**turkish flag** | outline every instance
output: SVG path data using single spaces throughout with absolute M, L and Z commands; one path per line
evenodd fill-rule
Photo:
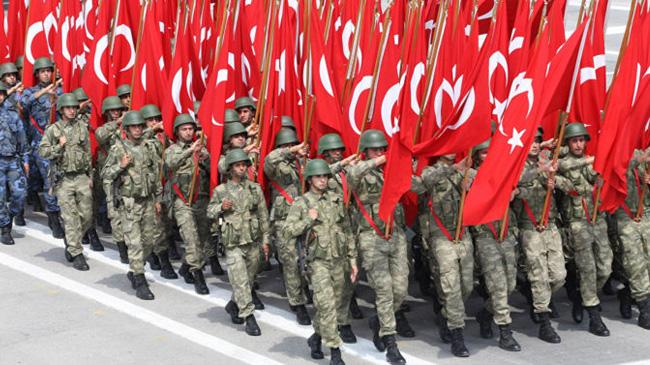
M 56 39 L 54 53 L 54 61 L 61 76 L 64 81 L 63 86 L 64 92 L 68 93 L 80 86 L 81 82 L 81 69 L 85 61 L 83 43 L 85 36 L 81 16 L 83 15 L 82 11 L 81 2 L 74 0 L 62 0 L 58 26 L 60 30 Z
M 27 30 L 25 38 L 24 67 L 22 81 L 25 87 L 32 87 L 35 83 L 33 72 L 33 65 L 35 60 L 41 57 L 46 57 L 51 58 L 53 54 L 55 39 L 57 35 L 57 29 L 58 25 L 56 15 L 56 3 L 45 0 L 32 0 L 30 6 L 27 19 Z
M 238 16 L 233 19 L 233 28 L 231 46 L 232 53 L 234 60 L 235 78 L 234 87 L 236 96 L 242 96 L 246 95 L 251 96 L 258 95 L 261 84 L 260 65 L 255 54 L 255 49 L 253 45 L 254 39 L 250 37 L 253 32 L 250 25 L 254 23 L 245 16 L 248 7 L 253 5 L 247 5 L 246 2 L 239 2 L 239 11 Z
M 114 20 L 114 26 L 112 36 L 111 60 L 112 64 L 111 78 L 109 80 L 116 88 L 121 85 L 126 84 L 131 85 L 133 80 L 133 69 L 136 59 L 136 48 L 138 40 L 139 23 L 141 14 L 141 8 L 139 4 L 139 0 L 120 0 L 118 3 L 117 16 Z
M 10 59 L 14 62 L 20 56 L 24 56 L 25 34 L 27 18 L 27 8 L 30 0 L 10 0 L 7 15 L 8 25 L 6 30 L 7 32 L 8 42 L 10 50 Z
M 82 2 L 83 8 L 83 24 L 84 34 L 83 47 L 86 54 L 90 52 L 90 48 L 94 41 L 94 34 L 97 23 L 98 15 L 98 0 L 85 0 Z
M 10 49 L 8 41 L 7 30 L 5 26 L 5 15 L 3 10 L 0 14 L 0 62 L 4 63 L 9 62 L 12 60 L 10 52 Z
M 215 23 L 210 7 L 210 3 L 206 1 L 201 1 L 199 9 L 197 1 L 194 11 L 194 15 L 191 20 L 191 25 L 193 41 L 192 43 L 193 47 L 194 57 L 198 62 L 201 84 L 206 85 L 209 74 L 213 65 L 213 61 L 216 41 L 217 31 Z
M 509 64 L 508 60 L 509 56 L 508 49 L 509 45 L 507 1 L 501 1 L 497 10 L 497 17 L 494 26 L 491 43 L 484 45 L 491 48 L 488 52 L 488 76 L 489 100 L 492 107 L 491 121 L 500 126 L 508 97 L 509 88 L 512 75 L 509 72 Z

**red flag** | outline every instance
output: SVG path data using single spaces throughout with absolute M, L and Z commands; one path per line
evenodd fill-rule
M 111 77 L 109 81 L 116 88 L 123 84 L 131 85 L 133 78 L 133 69 L 136 59 L 136 48 L 141 12 L 141 8 L 139 4 L 139 0 L 120 0 L 118 3 L 117 16 L 114 20 L 112 47 L 110 52 L 112 65 L 111 68 Z
M 18 57 L 24 55 L 25 38 L 25 34 L 27 18 L 27 5 L 29 4 L 29 0 L 10 0 L 7 15 L 8 23 L 7 32 L 8 42 L 10 50 L 10 59 L 15 62 Z
M 93 37 L 97 23 L 98 7 L 98 0 L 84 0 L 83 3 L 83 17 L 84 39 L 83 47 L 85 52 L 88 53 L 90 52 L 90 48 L 94 41 L 94 37 Z
M 33 64 L 36 59 L 40 57 L 46 57 L 51 58 L 53 54 L 54 44 L 57 33 L 57 29 L 58 25 L 56 15 L 55 2 L 44 0 L 32 0 L 29 8 L 27 20 L 27 29 L 25 37 L 25 51 L 23 75 L 22 81 L 25 87 L 30 87 L 34 85 L 33 68 Z
M 83 16 L 81 2 L 74 0 L 62 0 L 58 26 L 60 30 L 56 40 L 54 52 L 54 61 L 61 76 L 64 81 L 63 86 L 63 90 L 67 93 L 79 87 L 81 83 L 81 69 L 84 62 L 84 54 L 83 43 L 85 36 L 81 17 Z
M 508 96 L 511 79 L 513 75 L 509 73 L 509 55 L 508 51 L 509 45 L 507 1 L 501 1 L 497 10 L 497 17 L 495 23 L 493 38 L 491 45 L 492 49 L 488 51 L 489 55 L 488 62 L 489 68 L 488 73 L 489 99 L 492 106 L 492 121 L 497 125 L 501 124 Z
M 8 40 L 7 31 L 5 27 L 5 15 L 3 10 L 0 14 L 0 62 L 4 63 L 12 60 L 10 52 L 10 49 Z

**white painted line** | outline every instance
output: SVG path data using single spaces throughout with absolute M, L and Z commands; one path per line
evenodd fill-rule
M 606 31 L 606 35 L 611 35 L 624 34 L 625 32 L 626 26 L 624 25 L 620 26 L 611 26 L 607 27 Z
M 282 309 L 269 305 L 265 305 L 265 310 L 255 312 L 257 321 L 307 339 L 313 332 L 313 328 L 309 326 L 301 326 L 296 323 L 294 314 Z M 232 296 L 230 291 L 209 285 L 210 295 L 198 295 L 194 290 L 194 286 L 186 283 L 180 278 L 176 280 L 170 280 L 162 278 L 147 271 L 145 275 L 148 280 L 221 307 L 225 306 Z M 358 337 L 357 344 L 344 344 L 342 351 L 372 363 L 385 365 L 385 353 L 379 353 L 375 348 L 372 341 Z M 29 221 L 25 227 L 14 227 L 15 231 L 48 243 L 54 246 L 64 248 L 63 240 L 52 238 L 49 229 L 44 225 Z M 128 272 L 128 265 L 120 263 L 118 253 L 114 250 L 108 249 L 102 252 L 95 252 L 84 248 L 84 254 L 89 258 L 115 268 L 124 272 Z M 428 361 L 401 351 L 408 364 L 434 365 L 434 362 Z M 224 310 L 224 318 L 228 317 Z M 89 263 L 92 271 L 92 262 Z M 209 281 L 210 277 L 205 279 Z
M 0 253 L 0 264 L 71 292 L 94 301 L 171 333 L 226 356 L 251 365 L 266 364 L 281 365 L 281 363 L 201 331 L 137 305 L 103 292 L 50 271 L 41 268 L 3 253 Z

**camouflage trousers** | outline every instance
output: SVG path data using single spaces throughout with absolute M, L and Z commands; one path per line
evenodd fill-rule
M 350 309 L 350 305 L 354 292 L 357 283 L 352 283 L 351 278 L 350 280 L 351 268 L 350 263 L 345 260 L 340 260 L 346 262 L 341 264 L 344 272 L 340 300 L 338 303 L 337 314 L 337 321 L 338 325 L 347 325 L 351 324 L 352 320 Z
M 159 216 L 156 216 L 155 224 L 154 237 L 154 253 L 158 255 L 169 248 L 168 240 L 172 234 L 172 230 L 173 224 L 166 213 L 162 212 Z M 163 211 L 165 208 L 163 204 Z
M 431 271 L 439 274 L 439 280 L 435 280 L 438 291 L 440 303 L 443 307 L 442 314 L 447 320 L 449 329 L 464 328 L 465 308 L 464 303 L 472 292 L 474 284 L 474 248 L 471 240 L 466 233 L 458 244 L 451 241 L 441 233 L 432 233 L 430 243 L 430 253 L 434 257 L 428 261 L 437 263 L 437 268 L 432 267 Z
M 155 227 L 155 210 L 153 197 L 149 198 L 134 198 L 122 197 L 122 204 L 120 208 L 125 242 L 128 249 L 128 253 L 130 270 L 135 274 L 144 274 L 145 259 L 151 254 L 154 245 Z
M 337 325 L 338 308 L 340 304 L 343 293 L 346 272 L 345 267 L 340 262 L 345 260 L 334 259 L 328 260 L 317 259 L 309 263 L 309 273 L 310 281 L 314 291 L 313 296 L 315 310 L 315 314 L 313 323 L 314 331 L 321 336 L 324 343 L 327 347 L 333 348 L 337 348 L 341 346 L 342 342 L 338 334 Z
M 626 215 L 619 211 L 617 214 L 619 238 L 622 247 L 623 265 L 626 277 L 628 278 L 632 298 L 638 302 L 650 296 L 650 217 L 644 216 L 639 222 L 635 222 Z
M 306 284 L 305 280 L 301 273 L 298 263 L 298 253 L 295 241 L 285 242 L 280 236 L 281 227 L 277 226 L 277 222 L 272 222 L 274 235 L 274 240 L 278 255 L 278 259 L 282 265 L 282 269 L 283 279 L 288 301 L 291 306 L 303 305 L 306 304 L 306 297 L 304 291 Z
M 226 261 L 228 269 L 227 273 L 233 292 L 232 298 L 239 309 L 239 317 L 244 319 L 253 314 L 255 307 L 252 300 L 252 289 L 260 259 L 260 255 L 259 244 L 255 243 L 248 244 L 230 247 L 226 247 Z
M 516 264 L 515 245 L 512 239 L 508 238 L 501 243 L 491 237 L 482 236 L 477 238 L 475 243 L 477 255 L 479 261 L 489 297 L 487 303 L 487 309 L 493 316 L 494 322 L 498 325 L 507 325 L 512 322 L 508 303 L 509 296 L 515 288 L 516 282 Z
M 531 285 L 534 312 L 539 313 L 551 312 L 548 307 L 553 293 L 559 289 L 564 285 L 566 274 L 565 262 L 562 245 L 562 239 L 560 233 L 554 224 L 550 224 L 548 228 L 540 232 L 535 229 L 522 229 L 520 232 L 520 239 L 525 259 L 525 267 L 528 279 Z
M 13 218 L 23 210 L 25 201 L 26 191 L 26 178 L 21 164 L 18 158 L 12 157 L 0 157 L 0 227 L 5 227 L 11 224 Z
M 111 224 L 112 231 L 111 235 L 112 235 L 113 242 L 126 242 L 125 236 L 122 225 L 121 208 L 115 208 L 113 200 L 112 184 L 108 183 L 104 183 L 103 186 L 104 193 L 107 206 L 107 211 Z
M 360 231 L 358 238 L 359 247 L 363 266 L 366 271 L 370 286 L 375 292 L 375 304 L 380 325 L 379 336 L 394 335 L 396 331 L 395 313 L 399 308 L 407 294 L 409 269 L 407 259 L 407 243 L 404 233 L 395 226 L 393 234 L 389 240 L 385 240 L 373 230 Z
M 50 160 L 42 158 L 38 153 L 38 148 L 37 146 L 33 153 L 34 155 L 34 165 L 31 167 L 35 167 L 39 172 L 43 180 L 43 195 L 45 202 L 45 212 L 59 212 L 60 208 L 55 195 L 51 190 L 52 186 L 49 176 L 49 172 Z
M 594 224 L 590 224 L 586 220 L 576 219 L 570 223 L 570 227 L 572 238 L 569 243 L 570 247 L 574 253 L 574 257 L 580 280 L 580 292 L 582 296 L 583 306 L 588 307 L 597 306 L 600 302 L 597 295 L 598 289 L 602 287 L 608 278 L 612 271 L 612 267 L 613 253 L 608 239 L 606 222 L 602 214 Z
M 210 224 L 207 215 L 207 200 L 199 198 L 191 208 L 180 199 L 174 199 L 173 215 L 179 227 L 180 234 L 183 240 L 185 247 L 184 261 L 189 265 L 191 271 L 202 269 L 205 263 L 206 258 L 213 256 L 215 253 L 210 240 Z
M 60 182 L 53 189 L 61 209 L 61 216 L 63 220 L 68 251 L 72 257 L 81 254 L 83 250 L 81 242 L 82 238 L 86 231 L 91 227 L 92 221 L 92 191 L 90 185 L 91 180 L 87 175 L 81 173 L 64 175 Z

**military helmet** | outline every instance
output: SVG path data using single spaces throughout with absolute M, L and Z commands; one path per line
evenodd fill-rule
M 199 110 L 201 105 L 201 101 L 197 100 L 198 101 L 194 101 L 193 105 L 193 109 L 195 116 L 198 116 Z
M 7 74 L 18 73 L 18 69 L 14 63 L 8 62 L 9 63 L 4 63 L 0 65 L 0 78 Z
M 566 141 L 571 138 L 580 136 L 584 136 L 585 140 L 589 141 L 590 137 L 588 132 L 585 127 L 584 124 L 577 122 L 573 122 L 575 123 L 569 123 L 565 128 L 564 141 Z
M 22 69 L 24 64 L 24 55 L 23 57 L 22 55 L 17 57 L 15 64 L 18 69 Z
M 83 102 L 88 100 L 89 98 L 83 89 L 83 88 L 80 87 L 72 91 L 72 92 L 75 96 L 79 102 Z
M 107 111 L 114 110 L 120 110 L 125 109 L 125 108 L 118 96 L 109 96 L 104 99 L 102 103 L 102 114 L 106 113 Z
M 37 59 L 36 59 L 34 63 L 33 68 L 34 73 L 38 72 L 41 69 L 54 68 L 54 64 L 53 63 L 48 57 L 41 57 Z
M 122 125 L 125 127 L 145 124 L 145 122 L 141 112 L 137 111 L 128 111 L 125 115 L 123 119 Z
M 305 178 L 308 178 L 312 176 L 327 175 L 331 175 L 331 171 L 329 166 L 325 160 L 319 159 L 314 159 L 308 161 L 305 168 L 304 173 Z
M 236 100 L 235 103 L 235 110 L 239 111 L 238 110 L 245 107 L 251 108 L 252 110 L 256 110 L 256 106 L 252 98 L 245 96 L 246 97 L 241 97 Z
M 197 125 L 193 118 L 188 114 L 184 113 L 186 114 L 181 114 L 176 117 L 175 119 L 173 129 L 174 127 L 174 131 L 176 131 L 178 127 L 187 124 L 192 124 L 197 129 Z
M 162 115 L 161 111 L 160 110 L 157 105 L 153 104 L 148 104 L 143 106 L 140 110 L 144 119 L 148 119 L 156 117 L 161 117 Z
M 326 151 L 331 150 L 342 149 L 346 148 L 341 138 L 338 134 L 335 133 L 325 134 L 325 135 L 321 136 L 318 142 L 318 154 L 322 154 Z
M 246 126 L 245 128 L 243 124 L 242 124 L 238 122 L 233 122 L 225 125 L 224 128 L 223 140 L 227 143 L 231 137 L 236 135 L 243 134 L 247 134 Z
M 290 128 L 294 130 L 296 130 L 295 124 L 292 118 L 289 116 L 284 115 L 284 116 L 281 117 L 281 126 L 285 128 Z
M 79 103 L 77 99 L 73 93 L 65 93 L 60 96 L 57 101 L 57 110 L 59 111 L 64 107 L 74 107 L 78 108 L 79 107 Z
M 483 150 L 489 148 L 491 140 L 489 139 L 477 145 L 472 148 L 472 154 Z
M 288 129 L 281 130 L 283 129 L 281 129 L 277 134 L 275 138 L 275 145 L 276 149 L 277 147 L 282 145 L 295 143 L 299 143 L 299 141 L 296 134 L 294 130 Z
M 360 138 L 360 148 L 362 152 L 369 148 L 378 148 L 387 147 L 388 143 L 384 135 L 381 131 L 374 129 L 369 129 L 362 134 Z
M 233 109 L 226 109 L 225 111 L 225 115 L 224 119 L 225 123 L 241 122 L 240 121 L 239 116 L 237 112 Z
M 0 82 L 0 92 L 4 92 L 6 94 L 8 90 L 7 84 L 6 86 L 3 82 Z
M 126 84 L 124 84 L 119 86 L 118 85 L 116 92 L 118 97 L 121 97 L 132 94 L 131 93 L 131 89 L 130 85 Z
M 240 148 L 236 148 L 228 151 L 226 155 L 226 165 L 229 167 L 233 164 L 244 161 L 249 165 L 251 165 L 251 162 L 249 157 L 245 151 L 244 151 Z

